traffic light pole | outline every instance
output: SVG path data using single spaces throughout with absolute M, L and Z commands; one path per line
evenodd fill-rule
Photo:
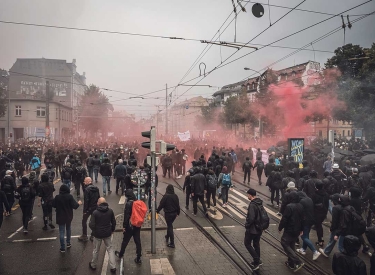
M 154 254 L 156 253 L 156 195 L 155 197 L 156 192 L 155 177 L 156 169 L 155 171 L 156 156 L 156 152 L 154 151 L 152 152 L 151 153 L 151 167 L 152 165 L 151 172 L 151 222 L 151 253 Z

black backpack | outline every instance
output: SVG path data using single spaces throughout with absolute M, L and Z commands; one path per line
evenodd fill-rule
M 71 178 L 71 174 L 69 170 L 68 169 L 64 169 L 63 171 L 64 175 L 63 173 L 64 177 L 62 178 L 66 179 L 70 179 Z
M 366 221 L 361 217 L 363 216 L 359 215 L 353 208 L 350 210 L 351 214 L 351 227 L 352 231 L 351 234 L 358 237 L 365 233 L 366 229 Z
M 84 175 L 83 170 L 85 168 L 81 167 L 77 167 L 76 170 L 77 171 L 76 174 L 76 179 L 81 181 L 85 180 L 83 179 Z
M 264 162 L 262 161 L 258 161 L 257 163 L 257 167 L 259 170 L 264 169 Z
M 262 231 L 268 229 L 270 222 L 270 220 L 267 213 L 264 208 L 263 205 L 258 206 L 260 205 L 255 204 L 258 209 L 258 217 L 255 223 L 255 225 L 256 229 Z
M 20 198 L 22 202 L 30 202 L 31 198 L 31 187 L 27 186 L 28 187 L 23 187 L 21 191 Z
M 245 161 L 244 164 L 244 168 L 247 170 L 249 170 L 251 166 L 249 162 L 250 161 Z
M 208 187 L 212 189 L 216 188 L 217 186 L 218 181 L 217 180 L 216 175 L 207 175 L 208 183 Z

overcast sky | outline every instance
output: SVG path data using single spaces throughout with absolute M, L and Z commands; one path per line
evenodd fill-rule
M 170 86 L 177 85 L 206 45 L 196 41 L 186 41 L 112 34 L 13 25 L 0 23 L 0 67 L 9 70 L 17 58 L 38 58 L 65 59 L 70 63 L 74 57 L 77 61 L 77 69 L 79 73 L 86 72 L 88 84 L 93 83 L 100 87 L 121 91 L 124 93 L 106 92 L 115 108 L 146 117 L 155 112 L 157 105 L 165 106 L 165 91 L 148 95 L 149 99 L 135 99 L 118 101 L 133 96 L 125 93 L 143 94 L 165 88 L 166 82 Z M 0 20 L 92 29 L 210 40 L 234 8 L 230 0 L 168 0 L 149 1 L 109 0 L 105 1 L 93 0 L 0 0 Z M 242 69 L 247 66 L 255 70 L 260 70 L 295 50 L 266 47 L 214 72 L 199 83 L 218 87 L 239 81 L 252 74 Z M 293 11 L 261 35 L 252 41 L 254 43 L 267 44 L 331 16 L 298 11 Z M 247 13 L 238 13 L 237 26 L 237 42 L 247 42 L 269 26 L 269 8 L 265 5 L 265 15 L 260 19 L 253 16 L 250 10 L 253 4 L 243 1 L 241 5 L 246 5 Z M 317 26 L 279 42 L 274 45 L 299 48 L 341 25 L 341 17 L 336 17 Z M 368 47 L 375 42 L 375 14 L 354 24 L 351 30 L 346 30 L 346 42 Z M 298 8 L 336 14 L 367 1 L 363 0 L 306 0 Z M 199 95 L 210 96 L 218 88 L 196 87 L 183 94 L 190 87 L 179 87 L 173 94 L 173 101 L 179 101 Z M 273 66 L 274 70 L 314 60 L 314 51 L 302 51 Z M 343 30 L 313 45 L 316 50 L 333 51 L 343 44 Z M 213 46 L 200 62 L 205 62 L 208 72 L 221 63 L 220 46 Z M 357 15 L 375 11 L 375 0 L 344 14 Z M 234 42 L 234 21 L 221 36 L 221 41 Z M 271 6 L 271 19 L 272 23 L 290 10 Z M 299 4 L 302 0 L 270 0 L 270 4 L 293 7 Z M 323 64 L 333 53 L 315 52 L 315 60 Z M 223 61 L 237 49 L 221 47 Z M 199 76 L 199 69 L 197 65 L 184 80 L 186 81 Z M 252 51 L 243 47 L 229 61 Z M 195 84 L 197 79 L 186 84 Z M 351 21 L 359 17 L 351 16 Z M 233 13 L 227 23 L 234 17 Z

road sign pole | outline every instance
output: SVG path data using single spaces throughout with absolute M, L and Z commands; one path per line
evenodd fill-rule
M 151 172 L 151 222 L 151 253 L 154 254 L 156 253 L 156 196 L 155 173 L 156 173 L 155 168 L 156 158 L 156 154 L 155 152 L 151 152 L 151 167 L 152 165 Z

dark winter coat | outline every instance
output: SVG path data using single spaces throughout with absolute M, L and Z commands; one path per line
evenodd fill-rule
M 165 194 L 161 200 L 159 205 L 157 209 L 157 211 L 159 214 L 161 210 L 164 209 L 164 213 L 174 213 L 178 215 L 180 215 L 180 211 L 179 200 L 178 196 L 174 193 L 174 189 L 172 185 L 170 184 L 169 184 L 166 189 L 166 193 Z
M 261 230 L 257 229 L 256 225 L 255 227 L 256 222 L 260 219 L 259 214 L 259 206 L 262 206 L 262 200 L 258 198 L 255 198 L 249 203 L 248 210 L 246 218 L 245 226 L 246 230 L 247 231 L 251 234 L 261 234 L 262 232 Z
M 22 206 L 29 206 L 33 205 L 34 199 L 36 195 L 36 193 L 35 191 L 29 183 L 27 181 L 27 184 L 23 184 L 18 187 L 16 191 L 18 194 L 17 198 L 19 198 L 19 205 Z M 30 188 L 30 199 L 27 201 L 22 200 L 21 195 L 24 188 Z
M 312 199 L 307 196 L 304 192 L 300 191 L 297 193 L 300 199 L 299 203 L 301 204 L 303 208 L 304 220 L 305 225 L 311 226 L 311 225 L 315 224 L 314 207 L 314 205 Z
M 16 189 L 16 185 L 14 180 L 12 176 L 8 175 L 6 175 L 1 181 L 1 189 L 7 196 L 12 195 L 14 195 L 14 193 Z
M 186 191 L 190 193 L 191 189 L 191 176 L 189 175 L 188 174 L 185 178 L 185 179 L 183 187 L 183 191 L 185 191 L 186 188 Z
M 243 164 L 242 170 L 245 172 L 250 172 L 251 170 L 252 167 L 253 169 L 253 166 L 251 162 L 251 161 L 246 160 Z
M 342 207 L 339 203 L 338 205 L 334 205 L 332 209 L 332 220 L 330 230 L 333 234 L 338 235 L 336 233 L 339 228 L 340 224 L 340 219 L 342 208 Z
M 41 182 L 38 188 L 38 196 L 41 197 L 42 201 L 45 203 L 52 203 L 53 198 L 53 194 L 55 190 L 53 183 L 49 182 Z
M 346 236 L 351 234 L 351 218 L 352 216 L 351 211 L 355 211 L 355 209 L 351 206 L 350 205 L 350 197 L 341 195 L 340 197 L 342 208 L 343 206 L 341 213 L 340 211 L 340 216 L 339 227 L 336 232 L 336 236 Z
M 265 176 L 268 177 L 270 176 L 272 171 L 274 171 L 275 165 L 274 163 L 267 163 L 265 166 Z
M 91 216 L 90 222 L 89 223 L 89 227 L 92 229 L 93 235 L 96 238 L 101 239 L 110 237 L 115 230 L 116 226 L 116 222 L 114 213 L 112 209 L 110 209 L 108 203 L 101 203 L 96 209 Z
M 59 193 L 60 194 L 56 195 L 52 203 L 52 207 L 56 208 L 56 223 L 60 225 L 66 224 L 70 225 L 73 218 L 73 209 L 78 209 L 79 205 L 74 199 L 72 195 L 70 194 L 70 190 L 68 186 L 64 184 L 60 187 Z
M 281 220 L 279 224 L 278 230 L 280 231 L 284 229 L 284 232 L 286 232 L 294 236 L 298 236 L 303 229 L 304 221 L 304 215 L 303 211 L 304 211 L 303 207 L 299 202 L 299 197 L 297 193 L 295 192 L 291 192 L 290 195 L 291 202 L 286 206 Z
M 107 162 L 105 163 L 103 163 L 100 167 L 99 173 L 103 176 L 107 176 L 111 177 L 112 175 L 112 169 L 111 165 Z
M 305 182 L 304 185 L 303 190 L 306 194 L 308 197 L 312 198 L 314 195 L 316 191 L 316 187 L 315 187 L 317 183 L 321 183 L 321 181 L 319 179 L 315 178 L 311 178 Z
M 207 190 L 207 184 L 205 176 L 201 173 L 199 173 L 195 175 L 190 177 L 191 181 L 191 193 L 193 193 L 198 196 L 204 195 L 204 191 Z
M 282 200 L 281 206 L 279 211 L 282 215 L 283 214 L 287 205 L 291 202 L 291 198 L 290 193 L 299 191 L 296 189 L 298 188 L 288 188 L 286 191 Z
M 61 178 L 64 180 L 72 180 L 73 170 L 73 169 L 67 166 L 63 168 L 61 172 Z
M 367 273 L 366 269 L 366 265 L 363 260 L 358 257 L 358 251 L 361 246 L 360 240 L 356 237 L 351 235 L 345 237 L 343 243 L 344 249 L 344 253 L 340 253 L 338 252 L 334 254 L 332 262 L 332 269 L 335 275 L 366 275 Z
M 329 206 L 329 197 L 328 193 L 324 190 L 317 190 L 314 195 L 313 194 L 312 200 L 314 204 L 314 212 L 316 220 L 317 221 L 324 221 L 325 217 L 326 218 Z
M 4 209 L 4 205 L 5 206 L 5 210 L 8 212 L 10 212 L 11 209 L 6 196 L 4 192 L 0 190 L 0 213 L 3 213 Z
M 124 179 L 127 173 L 126 167 L 122 164 L 119 164 L 115 167 L 113 175 L 116 178 L 122 178 Z
M 97 202 L 100 197 L 99 188 L 91 184 L 85 187 L 84 194 L 84 202 L 83 213 L 86 213 L 95 210 L 97 207 Z

